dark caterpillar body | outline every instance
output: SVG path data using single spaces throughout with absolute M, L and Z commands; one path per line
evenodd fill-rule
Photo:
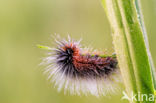
M 104 56 L 98 55 L 99 54 L 98 52 L 94 53 L 86 48 L 81 48 L 80 44 L 80 41 L 75 41 L 69 38 L 68 36 L 68 40 L 61 39 L 59 40 L 55 40 L 57 45 L 56 44 L 56 48 L 44 47 L 45 48 L 49 50 L 48 55 L 43 61 L 43 64 L 46 64 L 47 67 L 45 71 L 46 72 L 48 73 L 48 78 L 58 87 L 58 91 L 59 91 L 64 88 L 64 92 L 70 91 L 70 94 L 79 94 L 77 95 L 83 94 L 87 95 L 88 93 L 97 96 L 105 95 L 107 94 L 116 92 L 119 86 L 118 83 L 122 82 L 121 81 L 121 77 L 120 72 L 118 67 L 117 69 L 117 63 L 118 63 L 116 58 L 114 55 L 110 56 Z M 96 55 L 92 55 L 94 54 L 98 54 Z
M 112 72 L 116 70 L 117 66 L 117 62 L 116 58 L 110 57 L 100 57 L 99 55 L 91 56 L 90 54 L 82 55 L 79 50 L 76 46 L 76 45 L 71 44 L 69 45 L 64 45 L 60 50 L 59 48 L 56 52 L 58 61 L 57 59 L 58 66 L 59 65 L 64 65 L 61 67 L 63 67 L 61 71 L 66 73 L 64 74 L 67 75 L 74 77 L 88 78 L 93 77 L 103 77 L 107 76 L 112 73 Z

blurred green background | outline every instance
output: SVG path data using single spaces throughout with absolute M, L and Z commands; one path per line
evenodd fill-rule
M 76 96 L 64 95 L 63 92 L 59 93 L 53 87 L 53 85 L 48 82 L 45 75 L 43 75 L 42 67 L 38 66 L 45 52 L 37 48 L 35 44 L 40 44 L 52 46 L 53 39 L 50 37 L 56 33 L 59 34 L 63 37 L 67 37 L 69 33 L 73 38 L 78 39 L 83 38 L 82 44 L 87 45 L 92 45 L 93 48 L 100 49 L 107 49 L 107 51 L 111 53 L 114 51 L 113 49 L 110 26 L 107 19 L 102 6 L 99 0 L 0 0 L 0 103 L 114 103 L 127 103 L 127 100 L 121 101 L 122 93 L 117 95 L 106 97 L 97 98 L 93 96 L 83 97 L 85 96 L 80 97 Z M 156 39 L 156 28 L 156 0 L 142 0 L 142 8 L 147 29 L 149 40 L 150 45 L 153 58 L 156 65 Z

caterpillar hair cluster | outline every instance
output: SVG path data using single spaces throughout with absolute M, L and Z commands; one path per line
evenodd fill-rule
M 117 61 L 116 56 L 113 55 L 109 56 L 102 56 L 101 54 L 90 51 L 89 49 L 81 48 L 80 43 L 80 41 L 78 41 L 72 40 L 69 36 L 67 40 L 62 39 L 56 40 L 56 48 L 45 47 L 43 47 L 49 49 L 48 56 L 43 60 L 42 64 L 44 64 L 48 67 L 45 70 L 46 73 L 48 73 L 48 77 L 52 83 L 53 82 L 57 87 L 59 92 L 62 88 L 66 92 L 64 93 L 69 92 L 72 94 L 79 94 L 77 95 L 83 94 L 88 95 L 86 94 L 91 94 L 97 96 L 104 95 L 116 92 L 117 89 L 118 91 L 118 83 L 121 81 L 119 69 L 117 67 L 118 62 Z

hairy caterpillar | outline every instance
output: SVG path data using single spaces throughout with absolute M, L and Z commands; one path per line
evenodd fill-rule
M 115 92 L 118 87 L 118 83 L 121 81 L 120 74 L 119 70 L 117 66 L 117 61 L 116 56 L 112 55 L 113 56 L 101 56 L 101 54 L 95 53 L 91 51 L 85 49 L 80 47 L 80 41 L 77 41 L 73 40 L 69 37 L 68 36 L 68 40 L 61 39 L 59 40 L 55 40 L 57 45 L 56 44 L 56 48 L 45 47 L 43 46 L 38 46 L 41 48 L 45 48 L 49 50 L 48 55 L 45 59 L 44 57 L 42 64 L 46 65 L 47 67 L 45 70 L 46 73 L 48 73 L 49 79 L 58 87 L 58 91 L 59 91 L 63 88 L 66 94 L 67 91 L 71 93 L 72 94 L 79 94 L 77 95 L 83 94 L 87 95 L 88 93 L 96 96 L 105 95 L 110 93 Z

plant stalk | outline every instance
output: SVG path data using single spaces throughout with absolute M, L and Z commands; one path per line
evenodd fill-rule
M 119 65 L 123 79 L 127 94 L 130 99 L 128 100 L 132 103 L 154 103 L 154 99 L 150 96 L 155 94 L 154 93 L 154 89 L 153 82 L 152 78 L 151 67 L 144 38 L 143 30 L 141 26 L 139 21 L 136 7 L 135 0 L 102 0 L 103 5 L 108 18 L 112 29 L 112 34 L 115 50 L 119 64 Z M 140 98 L 139 95 L 142 95 L 145 94 L 148 96 L 148 100 L 147 98 Z M 135 99 L 132 97 L 132 93 L 137 95 Z

